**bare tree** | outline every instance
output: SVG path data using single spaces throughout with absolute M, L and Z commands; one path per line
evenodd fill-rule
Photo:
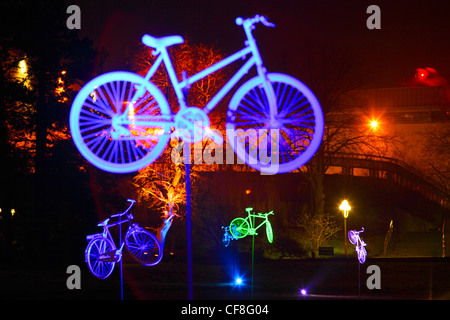
M 303 232 L 301 236 L 301 240 L 307 249 L 311 250 L 313 252 L 317 251 L 320 247 L 326 245 L 329 239 L 342 229 L 340 226 L 338 226 L 332 215 L 322 214 L 311 214 L 307 213 L 297 219 L 295 223 L 301 228 Z
M 322 143 L 315 155 L 305 166 L 303 170 L 311 185 L 312 193 L 311 213 L 320 215 L 324 215 L 324 190 L 323 181 L 326 172 L 331 165 L 334 157 L 344 154 L 385 155 L 392 148 L 395 137 L 385 132 L 376 131 L 371 129 L 362 109 L 362 102 L 354 98 L 353 92 L 361 87 L 365 81 L 365 77 L 357 62 L 348 52 L 327 47 L 316 47 L 312 46 L 302 61 L 305 67 L 302 78 L 308 84 L 319 99 L 324 114 L 325 124 L 324 135 Z
M 184 151 L 183 144 L 179 140 L 172 138 L 170 147 L 161 156 L 158 162 L 141 170 L 133 179 L 132 184 L 135 189 L 137 200 L 149 207 L 154 207 L 163 212 L 163 216 L 176 212 L 180 213 L 180 207 L 186 201 L 184 164 L 180 162 L 174 162 L 173 152 L 177 158 Z M 211 46 L 194 44 L 187 40 L 183 44 L 168 48 L 179 80 L 183 71 L 187 71 L 190 76 L 223 58 L 222 54 Z M 224 72 L 219 71 L 195 83 L 189 89 L 188 102 L 189 106 L 203 107 L 216 91 L 224 82 Z M 172 109 L 176 111 L 178 103 L 165 68 L 159 68 L 157 73 L 150 80 L 163 91 Z M 155 57 L 152 53 L 152 49 L 145 46 L 135 59 L 135 68 L 138 73 L 145 74 L 155 61 Z M 191 183 L 193 183 L 197 174 L 193 169 L 191 175 Z
M 442 123 L 431 125 L 425 133 L 425 143 L 423 153 L 423 159 L 421 166 L 425 172 L 427 177 L 431 178 L 435 182 L 448 194 L 450 194 L 450 123 Z

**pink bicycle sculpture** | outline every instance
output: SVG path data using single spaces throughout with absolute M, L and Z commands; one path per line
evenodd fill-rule
M 348 233 L 348 238 L 351 243 L 351 244 L 355 245 L 355 250 L 356 250 L 359 262 L 362 264 L 364 263 L 366 259 L 367 253 L 366 248 L 365 250 L 366 243 L 361 239 L 359 233 L 364 232 L 364 228 L 361 229 L 363 230 L 358 231 L 354 230 L 350 230 Z

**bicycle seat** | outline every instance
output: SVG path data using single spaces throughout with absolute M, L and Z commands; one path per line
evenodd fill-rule
M 110 219 L 111 218 L 107 218 L 107 219 L 99 223 L 97 226 L 101 227 L 102 226 L 106 226 L 108 223 Z
M 145 34 L 142 38 L 142 43 L 147 46 L 152 48 L 157 49 L 161 47 L 168 47 L 174 45 L 183 43 L 184 41 L 183 37 L 178 35 L 170 36 L 169 36 L 158 38 Z

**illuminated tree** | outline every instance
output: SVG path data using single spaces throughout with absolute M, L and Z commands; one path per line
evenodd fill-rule
M 135 189 L 136 199 L 139 203 L 143 204 L 147 207 L 152 207 L 163 213 L 163 217 L 167 217 L 172 214 L 177 214 L 180 208 L 180 205 L 184 204 L 186 195 L 185 190 L 184 166 L 177 164 L 163 164 L 161 167 L 149 166 L 139 171 L 137 175 L 133 177 L 132 182 L 131 182 Z
M 182 78 L 182 72 L 186 71 L 188 77 L 225 58 L 220 51 L 210 46 L 203 44 L 195 44 L 190 41 L 185 39 L 184 43 L 174 46 L 168 48 L 179 82 Z M 223 85 L 226 79 L 226 71 L 222 69 L 215 73 L 194 83 L 189 90 L 188 99 L 188 106 L 203 107 Z M 161 67 L 158 71 L 150 80 L 159 87 L 165 95 L 174 111 L 178 110 L 178 103 L 165 68 Z M 145 46 L 135 60 L 136 72 L 144 76 L 153 64 L 156 58 L 151 52 L 154 50 Z
M 179 212 L 180 206 L 185 203 L 185 176 L 183 163 L 174 163 L 171 157 L 172 149 L 168 147 L 161 157 L 159 161 L 141 170 L 133 179 L 132 184 L 135 189 L 137 200 L 151 207 L 157 208 L 165 217 L 170 211 Z M 179 80 L 183 71 L 187 71 L 188 75 L 192 75 L 221 60 L 223 56 L 219 51 L 210 46 L 202 44 L 194 44 L 187 40 L 183 44 L 170 47 L 169 51 Z M 224 83 L 226 72 L 219 71 L 193 84 L 189 91 L 187 102 L 189 106 L 203 107 Z M 178 110 L 179 106 L 168 75 L 164 68 L 159 68 L 158 72 L 150 80 L 162 90 L 174 112 Z M 152 49 L 144 46 L 135 59 L 135 68 L 137 73 L 145 75 L 154 62 L 156 57 L 152 53 Z M 224 113 L 211 117 L 211 127 L 218 128 L 219 124 L 223 119 Z M 182 142 L 172 138 L 170 146 L 182 154 Z M 194 169 L 191 173 L 191 183 L 195 183 L 197 175 Z
M 70 139 L 69 131 L 67 123 L 68 113 L 74 92 L 73 84 L 78 80 L 84 78 L 90 61 L 93 57 L 93 51 L 88 40 L 79 40 L 77 34 L 68 30 L 65 25 L 59 23 L 66 17 L 60 13 L 65 11 L 65 4 L 61 1 L 50 6 L 41 6 L 35 3 L 6 1 L 3 11 L 12 15 L 16 14 L 22 18 L 14 20 L 8 29 L 7 33 L 0 32 L 2 67 L 0 83 L 0 91 L 3 96 L 0 117 L 2 129 L 2 145 L 8 144 L 8 152 L 5 156 L 23 160 L 25 164 L 16 167 L 25 167 L 27 172 L 32 172 L 46 170 L 46 158 L 52 157 L 52 148 L 60 141 Z
M 85 175 L 74 172 L 72 164 L 79 161 L 68 135 L 68 124 L 70 105 L 76 88 L 71 86 L 78 80 L 83 81 L 91 76 L 94 53 L 91 42 L 85 39 L 81 40 L 77 31 L 67 29 L 65 24 L 67 3 L 61 0 L 53 1 L 50 6 L 31 1 L 3 0 L 2 5 L 3 21 L 8 21 L 8 28 L 0 29 L 0 124 L 0 158 L 2 162 L 0 169 L 1 184 L 0 189 L 0 201 L 3 207 L 14 206 L 17 210 L 17 235 L 13 242 L 6 243 L 2 240 L 0 246 L 21 247 L 22 252 L 15 252 L 21 263 L 40 263 L 54 256 L 54 249 L 63 242 L 68 247 L 64 250 L 57 250 L 58 259 L 64 259 L 70 250 L 69 234 L 84 224 L 78 224 L 79 213 L 91 212 L 91 202 L 86 198 L 82 188 Z M 9 255 L 8 262 L 15 258 Z M 43 252 L 37 248 L 47 248 Z M 13 245 L 17 241 L 20 245 Z M 7 17 L 19 17 L 13 19 Z

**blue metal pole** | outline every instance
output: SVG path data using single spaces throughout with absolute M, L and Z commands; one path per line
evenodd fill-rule
M 123 262 L 122 264 L 123 260 L 124 259 L 120 259 L 120 270 L 121 288 L 121 300 L 123 300 Z M 119 248 L 123 247 L 122 246 L 122 224 L 120 223 L 121 221 L 121 216 L 119 216 Z
M 183 151 L 185 158 L 185 177 L 186 199 L 186 215 L 187 253 L 187 268 L 188 296 L 188 300 L 193 300 L 193 284 L 192 267 L 193 263 L 192 254 L 192 238 L 191 215 L 191 203 L 190 168 L 190 160 L 191 150 L 190 145 L 185 141 L 184 149 Z M 187 104 L 188 98 L 188 90 L 190 86 L 188 86 L 183 89 L 183 94 Z M 183 79 L 187 79 L 187 72 L 183 70 L 182 75 Z
M 193 300 L 193 287 L 192 266 L 193 262 L 192 255 L 192 239 L 191 218 L 190 187 L 190 166 L 189 161 L 186 161 L 185 166 L 185 171 L 186 179 L 185 177 L 186 189 L 186 221 L 187 243 L 187 265 L 188 287 L 188 300 Z M 188 158 L 187 154 L 186 156 L 187 160 Z M 190 149 L 189 152 L 190 154 Z

